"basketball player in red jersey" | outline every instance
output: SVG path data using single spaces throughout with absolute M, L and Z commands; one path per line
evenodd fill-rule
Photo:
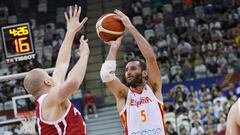
M 133 25 L 127 16 L 119 10 L 114 11 L 122 21 L 125 27 L 133 36 L 138 46 L 146 61 L 146 64 L 139 60 L 133 60 L 129 61 L 125 67 L 125 78 L 127 83 L 129 87 L 125 85 L 115 76 L 116 64 L 116 57 L 118 49 L 121 43 L 123 37 L 119 37 L 116 41 L 111 41 L 106 44 L 110 44 L 110 49 L 107 57 L 101 68 L 100 75 L 103 82 L 105 82 L 109 90 L 112 92 L 116 99 L 117 105 L 117 109 L 122 119 L 123 126 L 124 126 L 126 135 L 146 134 L 157 135 L 165 135 L 165 130 L 163 108 L 162 85 L 161 77 L 160 72 L 155 55 L 150 44 L 148 42 L 137 30 Z
M 240 119 L 238 115 L 240 114 L 240 99 L 238 99 L 237 102 L 234 103 L 231 108 L 228 114 L 226 126 L 226 135 L 239 135 L 240 133 Z
M 67 70 L 68 68 L 71 55 L 71 49 L 75 35 L 82 28 L 84 24 L 87 20 L 85 17 L 82 22 L 79 22 L 79 19 L 81 11 L 81 7 L 75 6 L 73 11 L 73 7 L 70 7 L 68 14 L 65 11 L 65 16 L 67 24 L 67 31 L 63 42 L 59 51 L 57 59 L 56 64 L 52 77 L 51 77 L 42 69 L 34 69 L 29 72 L 24 79 L 24 86 L 29 94 L 33 95 L 35 98 L 36 114 L 39 133 L 41 135 L 86 135 L 86 126 L 80 113 L 69 100 L 68 96 L 78 89 L 83 80 L 85 73 L 87 65 L 89 54 L 88 40 L 83 38 L 85 37 L 83 35 L 80 39 L 80 45 L 79 49 L 80 53 L 80 58 L 66 77 Z

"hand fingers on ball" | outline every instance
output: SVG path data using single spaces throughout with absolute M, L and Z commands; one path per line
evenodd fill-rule
M 116 40 L 121 41 L 123 39 L 124 35 L 122 35 Z
M 114 12 L 122 18 L 125 17 L 125 14 L 120 11 L 121 10 L 115 9 Z
M 111 44 L 110 40 L 109 42 L 104 41 L 104 43 L 110 45 Z

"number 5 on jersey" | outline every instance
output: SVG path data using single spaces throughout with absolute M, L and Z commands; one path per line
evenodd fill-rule
M 145 110 L 141 110 L 141 112 L 142 122 L 146 122 L 147 121 L 146 114 Z

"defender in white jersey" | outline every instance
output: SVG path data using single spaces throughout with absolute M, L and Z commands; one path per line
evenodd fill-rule
M 232 106 L 228 114 L 226 128 L 226 135 L 239 135 L 240 133 L 240 116 L 239 118 L 240 112 L 240 97 Z
M 125 68 L 125 72 L 126 86 L 115 76 L 116 64 L 116 57 L 118 49 L 121 43 L 122 37 L 119 38 L 115 41 L 111 41 L 106 44 L 110 44 L 110 49 L 106 60 L 103 64 L 100 73 L 102 81 L 105 82 L 109 90 L 112 92 L 116 99 L 117 103 L 117 108 L 120 114 L 125 131 L 126 135 L 141 135 L 145 134 L 152 135 L 165 135 L 165 129 L 163 108 L 162 97 L 162 84 L 160 72 L 155 55 L 150 44 L 148 42 L 137 30 L 133 25 L 127 16 L 119 10 L 114 11 L 122 21 L 125 27 L 133 36 L 138 46 L 146 61 L 146 65 L 143 61 L 135 59 L 129 61 Z

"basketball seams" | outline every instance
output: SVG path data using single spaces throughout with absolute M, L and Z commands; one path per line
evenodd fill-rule
M 98 28 L 98 33 L 103 32 L 110 34 L 116 35 L 120 35 L 124 33 L 122 32 L 115 31 L 111 30 L 108 30 L 101 26 Z
M 96 25 L 96 31 L 98 36 L 101 40 L 105 41 L 109 42 L 107 41 L 115 40 L 124 33 L 124 29 L 125 29 L 123 24 L 122 23 L 120 19 L 113 17 L 117 15 L 113 13 L 112 13 L 108 13 L 103 15 L 97 20 Z
M 118 19 L 114 19 L 113 16 L 111 16 L 109 17 L 104 20 L 103 19 L 102 26 L 104 28 L 108 28 L 108 30 L 117 31 L 123 31 L 124 29 L 124 25 L 120 22 L 122 21 Z M 114 22 L 115 25 L 113 25 Z

